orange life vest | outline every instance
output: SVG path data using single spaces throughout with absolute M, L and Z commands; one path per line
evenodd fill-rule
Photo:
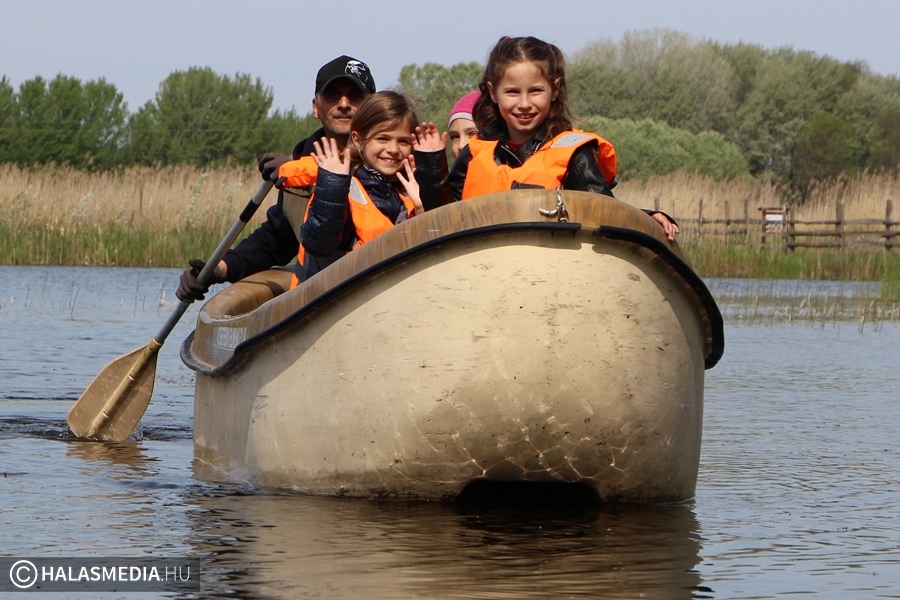
M 602 174 L 611 187 L 616 177 L 616 152 L 611 143 L 595 134 L 578 130 L 570 130 L 559 134 L 533 154 L 519 167 L 497 164 L 494 155 L 498 141 L 483 140 L 476 138 L 469 140 L 469 147 L 471 155 L 462 194 L 462 200 L 485 194 L 513 189 L 513 183 L 541 186 L 546 189 L 553 189 L 562 185 L 571 157 L 578 148 L 593 141 L 598 142 L 599 150 L 597 161 Z
M 358 178 L 354 176 L 351 180 L 348 194 L 351 218 L 355 227 L 356 241 L 353 248 L 358 248 L 396 225 L 382 213 L 374 203 Z M 284 187 L 304 187 L 315 183 L 318 167 L 312 157 L 303 157 L 297 160 L 284 163 L 279 170 L 279 177 L 286 177 Z M 411 216 L 414 212 L 415 206 L 411 198 L 398 194 L 407 209 L 407 214 Z M 305 265 L 305 249 L 301 241 L 298 251 L 298 261 L 301 265 Z M 296 273 L 292 276 L 291 289 L 299 284 L 299 279 Z M 316 168 L 311 169 L 307 160 Z M 308 218 L 309 205 L 307 205 L 307 216 Z M 310 205 L 315 200 L 313 195 Z
M 291 188 L 304 187 L 315 184 L 319 167 L 312 156 L 303 156 L 298 159 L 289 161 L 282 164 L 279 168 L 278 177 L 286 179 L 282 186 Z

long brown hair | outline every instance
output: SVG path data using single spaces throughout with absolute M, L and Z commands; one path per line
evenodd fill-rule
M 563 53 L 554 45 L 530 36 L 513 38 L 506 36 L 499 40 L 490 53 L 479 87 L 481 94 L 473 109 L 473 118 L 479 131 L 497 123 L 504 124 L 498 106 L 492 99 L 488 87 L 489 82 L 496 90 L 506 70 L 512 64 L 529 62 L 535 64 L 550 83 L 554 96 L 545 123 L 546 139 L 551 138 L 564 131 L 572 130 L 572 116 L 569 108 L 565 74 L 565 61 Z
M 354 132 L 358 134 L 364 144 L 373 134 L 381 131 L 395 129 L 403 125 L 408 125 L 412 133 L 419 126 L 419 122 L 412 99 L 404 95 L 391 90 L 384 90 L 370 95 L 360 103 L 351 121 L 351 137 Z M 351 164 L 354 168 L 363 163 L 360 149 L 350 142 L 351 154 Z

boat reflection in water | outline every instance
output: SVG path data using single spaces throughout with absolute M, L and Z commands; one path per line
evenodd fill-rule
M 390 599 L 405 598 L 532 598 L 575 597 L 631 598 L 638 597 L 701 598 L 703 589 L 697 568 L 702 541 L 693 509 L 685 504 L 660 506 L 618 503 L 589 507 L 465 507 L 452 503 L 388 502 L 316 497 L 297 494 L 221 493 L 194 498 L 198 510 L 191 511 L 192 556 L 202 556 L 203 589 L 213 595 L 241 597 L 316 597 Z M 216 477 L 206 469 L 195 460 L 195 476 Z
M 456 499 L 469 484 L 483 480 L 575 483 L 590 488 L 597 499 L 642 502 L 685 501 L 694 496 L 700 455 L 705 370 L 717 364 L 724 347 L 721 316 L 714 300 L 676 243 L 667 242 L 659 225 L 645 213 L 619 200 L 583 192 L 516 190 L 441 207 L 398 225 L 290 291 L 284 271 L 267 271 L 226 288 L 202 306 L 196 328 L 182 346 L 182 360 L 196 372 L 194 427 L 195 456 L 231 477 L 263 488 L 352 497 L 439 500 Z

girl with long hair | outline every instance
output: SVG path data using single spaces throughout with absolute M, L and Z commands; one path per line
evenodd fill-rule
M 473 109 L 473 119 L 479 132 L 459 154 L 448 177 L 450 200 L 461 200 L 484 194 L 519 188 L 567 189 L 592 192 L 613 196 L 612 189 L 616 184 L 616 155 L 613 145 L 598 135 L 573 128 L 565 76 L 565 58 L 557 46 L 532 37 L 504 37 L 499 40 L 490 53 L 479 87 L 481 94 Z M 663 227 L 669 240 L 673 240 L 679 229 L 672 218 L 658 211 L 645 211 Z

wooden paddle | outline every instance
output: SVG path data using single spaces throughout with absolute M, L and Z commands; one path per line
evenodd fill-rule
M 147 408 L 153 391 L 158 351 L 191 303 L 180 300 L 178 305 L 157 335 L 152 338 L 149 344 L 113 360 L 98 374 L 69 411 L 66 422 L 77 437 L 109 441 L 124 441 L 131 435 Z M 198 276 L 197 281 L 202 284 L 207 282 L 221 259 L 234 242 L 274 184 L 266 181 L 260 186 Z

